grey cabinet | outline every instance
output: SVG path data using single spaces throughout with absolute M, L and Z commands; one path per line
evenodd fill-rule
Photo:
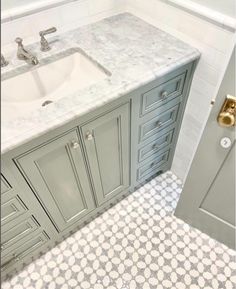
M 130 108 L 128 103 L 127 103 L 108 113 L 88 123 L 81 127 L 82 134 L 91 173 L 96 199 L 99 206 L 111 198 L 126 190 L 130 184 L 130 123 L 129 112 Z
M 2 161 L 1 188 L 1 274 L 5 275 L 16 266 L 22 266 L 23 263 L 31 258 L 31 252 L 40 251 L 43 245 L 46 245 L 54 236 L 55 230 L 47 216 L 35 197 L 30 190 L 19 172 L 12 162 L 7 162 L 4 157 Z
M 61 232 L 79 220 L 91 211 L 94 207 L 94 202 L 86 170 L 77 129 L 75 129 L 55 139 L 17 158 L 16 161 L 20 169 L 26 178 L 31 187 L 59 233 Z
M 189 63 L 140 87 L 126 95 L 121 96 L 117 99 L 92 112 L 83 115 L 8 153 L 3 157 L 8 161 L 3 164 L 4 172 L 1 180 L 2 196 L 1 211 L 2 233 L 2 262 L 4 266 L 4 274 L 19 266 L 22 261 L 26 261 L 50 243 L 58 241 L 100 211 L 119 196 L 127 193 L 154 176 L 170 168 L 193 74 L 195 63 Z M 12 174 L 5 174 L 6 167 L 11 167 Z M 10 175 L 16 175 L 16 179 L 11 179 Z
M 195 66 L 194 61 L 176 69 L 160 77 L 136 90 L 132 99 L 132 118 L 131 122 L 132 126 L 132 143 L 131 158 L 132 162 L 131 183 L 133 187 L 137 187 L 159 174 L 171 168 L 173 158 L 177 140 L 182 119 L 187 100 Z

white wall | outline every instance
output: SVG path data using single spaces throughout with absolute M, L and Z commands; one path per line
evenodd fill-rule
M 187 12 L 178 8 L 172 6 L 159 0 L 149 0 L 147 5 L 147 0 L 135 0 L 137 1 L 128 0 L 128 4 L 127 9 L 132 13 L 138 16 L 148 22 L 181 39 L 197 48 L 201 51 L 202 55 L 195 74 L 184 118 L 180 134 L 172 167 L 172 171 L 176 174 L 184 181 L 188 171 L 203 129 L 209 114 L 211 101 L 215 96 L 217 92 L 217 87 L 224 71 L 229 54 L 230 48 L 233 44 L 233 33 Z
M 80 0 L 35 14 L 2 24 L 2 40 L 3 52 L 6 53 L 11 48 L 15 49 L 14 39 L 18 36 L 24 38 L 25 44 L 39 40 L 38 32 L 51 26 L 56 26 L 58 29 L 58 33 L 71 29 L 77 26 L 83 25 L 121 12 L 128 11 L 150 23 L 171 34 L 196 47 L 201 51 L 202 55 L 195 74 L 177 147 L 172 169 L 174 173 L 184 180 L 188 171 L 203 129 L 209 113 L 211 99 L 216 95 L 217 86 L 226 66 L 226 62 L 233 40 L 233 33 L 221 27 L 166 3 L 160 0 Z M 232 0 L 224 0 L 223 2 L 228 1 Z
M 124 0 L 78 0 L 73 2 L 72 2 L 52 8 L 27 16 L 3 23 L 1 26 L 1 44 L 3 48 L 3 52 L 8 50 L 13 45 L 15 45 L 14 40 L 18 36 L 24 39 L 24 43 L 30 43 L 35 41 L 39 41 L 39 31 L 53 26 L 57 27 L 59 33 L 66 31 L 85 24 L 97 21 L 101 19 L 124 11 Z
M 198 4 L 203 5 L 214 10 L 227 15 L 231 17 L 235 17 L 236 11 L 236 1 L 234 0 L 190 0 L 197 3 Z

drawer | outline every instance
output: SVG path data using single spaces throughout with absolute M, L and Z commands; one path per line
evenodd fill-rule
M 168 162 L 169 155 L 170 153 L 170 149 L 168 149 L 168 150 L 158 155 L 155 159 L 156 160 L 152 160 L 141 166 L 140 167 L 137 171 L 137 180 L 139 181 L 150 176 L 154 174 L 159 170 L 161 166 Z
M 3 194 L 7 192 L 12 189 L 12 188 L 8 182 L 2 174 L 1 175 L 1 194 Z
M 148 91 L 142 94 L 141 107 L 141 114 L 142 116 L 174 99 L 175 97 L 180 96 L 183 92 L 187 71 L 184 72 L 160 85 L 155 87 Z
M 18 242 L 23 238 L 27 236 L 35 231 L 39 228 L 39 225 L 33 216 L 22 221 L 18 220 L 18 224 L 14 221 L 7 224 L 8 225 L 3 226 L 1 234 L 1 251 L 3 252 L 8 248 Z
M 18 195 L 15 196 L 2 203 L 1 208 L 1 224 L 4 225 L 9 222 L 15 219 L 27 211 L 27 208 L 23 202 Z
M 138 151 L 138 159 L 139 163 L 152 156 L 156 154 L 162 149 L 169 145 L 172 141 L 174 132 L 174 129 L 172 129 L 158 137 L 153 141 L 140 148 Z
M 180 105 L 181 104 L 179 104 L 175 106 L 158 115 L 150 120 L 141 125 L 140 126 L 139 138 L 139 142 L 141 142 L 147 139 L 158 132 L 167 127 L 175 122 L 177 118 Z
M 32 237 L 26 241 L 20 246 L 12 250 L 11 254 L 9 254 L 1 259 L 1 271 L 4 271 L 10 267 L 14 265 L 20 261 L 28 255 L 39 248 L 43 245 L 46 244 L 49 239 L 48 235 L 44 232 L 41 232 L 41 233 L 33 237 Z

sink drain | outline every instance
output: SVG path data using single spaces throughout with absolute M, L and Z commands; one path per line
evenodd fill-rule
M 47 100 L 46 101 L 42 103 L 42 105 L 43 107 L 53 102 L 54 101 Z

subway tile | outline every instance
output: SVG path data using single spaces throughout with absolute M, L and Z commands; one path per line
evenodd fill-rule
M 24 39 L 31 36 L 33 33 L 33 31 L 31 23 L 27 17 L 25 17 L 23 18 L 8 22 L 1 25 L 1 45 L 3 46 L 9 43 L 14 43 L 14 41 L 16 37 L 20 37 Z
M 89 0 L 89 7 L 90 15 L 98 14 L 107 10 L 110 10 L 115 9 L 119 7 L 123 4 L 123 0 Z
M 89 16 L 89 1 L 87 0 L 83 1 L 78 1 L 72 2 L 62 6 L 61 12 L 63 25 L 67 25 L 71 23 L 75 23 L 80 21 L 84 18 Z
M 44 30 L 49 28 L 53 26 L 57 27 L 58 31 L 57 33 L 60 33 L 60 28 L 62 25 L 62 6 L 60 6 L 55 8 L 54 8 L 43 11 L 40 12 L 30 16 L 31 25 L 34 32 L 34 36 L 37 37 L 39 37 L 39 35 L 38 35 L 41 30 Z

